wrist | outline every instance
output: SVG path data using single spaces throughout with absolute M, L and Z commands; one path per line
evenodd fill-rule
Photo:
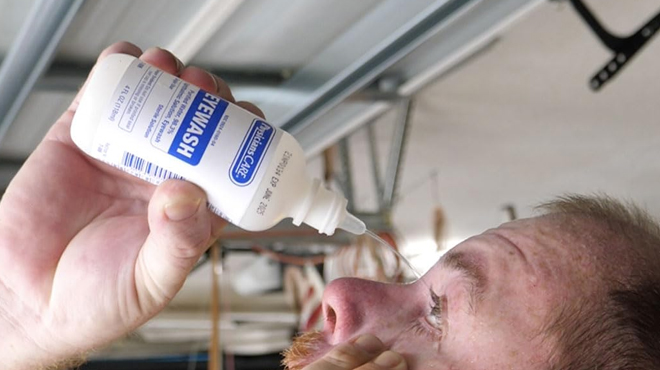
M 40 350 L 30 338 L 26 335 L 25 330 L 14 318 L 0 308 L 0 331 L 2 335 L 0 338 L 0 351 L 3 355 L 0 358 L 0 368 L 4 369 L 13 370 L 33 369 L 38 368 L 39 363 L 35 363 L 35 356 L 39 357 Z
M 0 365 L 0 369 L 7 370 L 63 370 L 77 368 L 85 362 L 86 356 L 79 354 L 52 353 L 47 351 L 42 347 L 38 345 L 30 338 L 15 331 L 11 332 L 12 328 L 5 325 L 5 322 L 0 322 L 0 331 L 4 333 L 10 331 L 8 336 L 3 335 L 0 339 Z
M 0 281 L 0 334 L 0 354 L 0 368 L 10 370 L 29 370 L 47 368 L 47 365 L 59 360 L 56 356 L 47 352 L 46 347 L 38 343 L 47 343 L 40 329 L 40 318 L 34 311 L 26 307 L 20 297 Z

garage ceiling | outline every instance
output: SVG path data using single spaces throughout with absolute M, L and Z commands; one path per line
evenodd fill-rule
M 154 45 L 178 48 L 189 55 L 191 62 L 226 75 L 238 99 L 252 100 L 263 108 L 269 120 L 292 131 L 308 150 L 311 172 L 321 176 L 319 152 L 349 135 L 355 208 L 372 212 L 379 202 L 374 188 L 366 122 L 373 122 L 382 173 L 390 151 L 401 98 L 411 98 L 410 130 L 402 161 L 399 191 L 391 217 L 404 249 L 424 269 L 434 254 L 432 217 L 435 207 L 443 208 L 448 221 L 446 246 L 497 225 L 505 219 L 504 205 L 512 205 L 521 217 L 533 214 L 530 206 L 564 192 L 603 192 L 635 201 L 660 216 L 660 125 L 660 67 L 660 41 L 654 39 L 601 93 L 589 90 L 588 80 L 611 56 L 566 1 L 398 1 L 274 0 L 214 1 L 101 0 L 84 1 L 55 52 L 53 66 L 33 89 L 0 144 L 0 155 L 6 162 L 0 169 L 0 180 L 8 181 L 19 163 L 34 148 L 49 126 L 71 99 L 97 54 L 110 43 L 124 38 L 146 48 Z M 611 32 L 629 35 L 660 10 L 658 0 L 592 0 L 588 3 Z M 7 53 L 37 0 L 0 0 L 0 56 Z M 202 306 L 206 304 L 208 276 L 203 270 L 192 275 L 179 300 L 182 307 L 197 301 Z M 196 40 L 198 46 L 181 44 L 181 34 Z M 424 21 L 436 22 L 418 30 Z M 398 49 L 387 49 L 403 40 Z

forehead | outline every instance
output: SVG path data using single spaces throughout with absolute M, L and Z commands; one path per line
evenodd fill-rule
M 619 253 L 615 253 L 609 248 L 610 242 L 603 234 L 597 225 L 580 219 L 551 215 L 519 220 L 504 224 L 497 228 L 496 232 L 506 236 L 520 248 L 538 278 L 554 285 L 552 289 L 563 291 L 563 296 L 572 291 L 576 294 L 584 294 L 593 291 L 602 286 L 606 274 L 614 272 L 607 266 L 614 266 L 619 258 L 627 259 Z
M 553 255 L 564 257 L 587 255 L 591 256 L 599 254 L 599 240 L 602 236 L 595 224 L 579 219 L 566 216 L 550 215 L 545 215 L 537 217 L 517 220 L 500 225 L 500 226 L 493 230 L 508 237 L 526 252 L 534 254 Z
M 540 295 L 545 295 L 545 302 L 568 299 L 602 284 L 601 264 L 602 254 L 593 244 L 577 237 L 575 232 L 569 231 L 554 217 L 543 216 L 534 218 L 523 219 L 507 223 L 469 239 L 455 247 L 449 255 L 458 252 L 478 255 L 490 265 L 491 273 L 498 274 L 494 279 L 506 281 L 511 284 L 521 285 L 525 283 Z M 437 268 L 442 269 L 444 264 L 439 263 Z

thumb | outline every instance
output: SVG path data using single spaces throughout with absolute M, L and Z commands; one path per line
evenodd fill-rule
M 399 354 L 385 349 L 384 344 L 376 337 L 370 334 L 364 334 L 348 342 L 342 343 L 336 346 L 321 358 L 307 366 L 302 370 L 407 370 L 407 365 L 404 358 Z
M 194 184 L 179 180 L 169 180 L 158 186 L 151 199 L 148 208 L 148 219 L 150 232 L 138 256 L 136 267 L 136 286 L 140 307 L 147 312 L 161 308 L 170 301 L 179 290 L 194 265 L 213 240 L 214 226 L 217 222 L 217 216 L 211 214 L 206 205 L 206 194 Z

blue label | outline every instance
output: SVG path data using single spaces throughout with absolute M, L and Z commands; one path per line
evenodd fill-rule
M 255 119 L 249 129 L 238 151 L 230 168 L 229 175 L 232 182 L 239 186 L 246 186 L 250 184 L 254 178 L 263 160 L 274 135 L 275 131 L 274 127 L 267 123 L 259 119 Z
M 170 147 L 168 153 L 194 166 L 198 165 L 225 111 L 228 104 L 227 102 L 202 90 L 200 90 L 196 95 L 182 122 Z

